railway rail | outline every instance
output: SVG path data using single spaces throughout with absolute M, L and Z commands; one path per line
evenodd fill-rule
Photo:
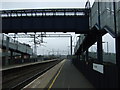
M 18 90 L 22 88 L 26 85 L 28 84 L 35 79 L 51 68 L 60 62 L 62 60 L 53 60 L 53 61 L 41 63 L 31 65 L 23 66 L 25 67 L 11 68 L 13 69 L 3 70 L 2 73 L 2 89 L 13 89 Z

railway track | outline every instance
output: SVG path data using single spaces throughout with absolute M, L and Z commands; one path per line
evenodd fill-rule
M 18 90 L 22 88 L 29 83 L 38 77 L 51 68 L 60 62 L 62 60 L 57 60 L 53 61 L 45 63 L 41 63 L 36 65 L 32 65 L 27 67 L 28 66 L 24 67 L 18 68 L 14 70 L 11 70 L 11 69 L 7 71 L 2 71 L 2 89 L 13 89 Z

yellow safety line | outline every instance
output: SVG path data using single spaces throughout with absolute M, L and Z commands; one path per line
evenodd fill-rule
M 63 64 L 59 71 L 52 82 L 48 89 L 49 90 L 51 89 L 53 85 L 60 73 L 62 69 L 64 64 Z

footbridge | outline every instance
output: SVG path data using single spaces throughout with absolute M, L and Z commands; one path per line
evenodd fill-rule
M 5 10 L 1 11 L 2 15 L 2 31 L 3 33 L 7 33 L 14 32 L 12 33 L 21 32 L 70 32 L 83 33 L 87 33 L 89 29 L 89 19 L 88 12 L 89 14 L 89 9 L 85 9 L 83 8 L 79 9 L 73 8 L 75 9 L 37 9 L 13 10 Z

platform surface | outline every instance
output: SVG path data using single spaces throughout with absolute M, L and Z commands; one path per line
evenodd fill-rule
M 78 71 L 78 69 L 74 66 L 70 60 L 66 59 L 64 59 L 64 60 L 60 62 L 60 63 L 56 65 L 45 73 L 39 77 L 23 88 L 23 90 L 26 90 L 28 88 L 36 88 L 40 89 L 39 88 L 41 89 L 48 88 L 48 90 L 56 88 L 61 88 L 59 89 L 64 88 L 68 89 L 73 88 L 94 88 L 94 86 L 86 79 L 82 73 Z
M 94 88 L 94 86 L 86 79 L 82 73 L 78 71 L 78 69 L 74 66 L 70 60 L 66 60 L 64 63 L 64 64 L 61 68 L 61 69 L 58 73 L 58 75 L 56 75 L 56 78 L 54 78 L 49 88 L 68 88 L 66 89 L 73 88 Z

